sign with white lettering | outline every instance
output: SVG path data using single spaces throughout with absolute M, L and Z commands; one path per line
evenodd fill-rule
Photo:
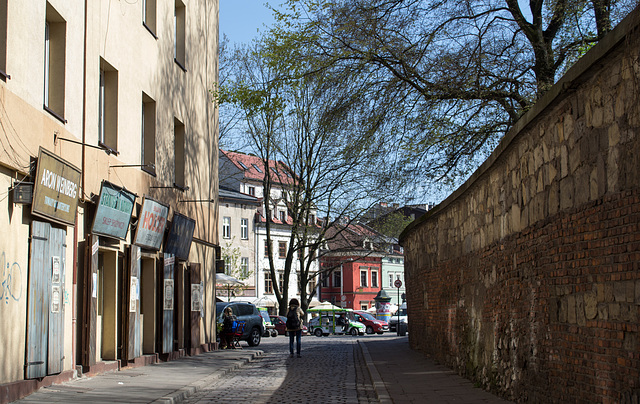
M 136 195 L 119 186 L 103 181 L 91 232 L 95 234 L 111 237 L 124 240 L 126 237 L 134 205 L 135 205 Z
M 169 211 L 168 207 L 145 196 L 143 199 L 142 209 L 139 217 L 134 244 L 146 248 L 157 250 L 161 247 Z
M 36 178 L 34 185 L 34 191 L 32 209 L 33 214 L 44 217 L 58 223 L 74 226 L 80 190 L 79 187 L 81 175 L 81 171 L 65 160 L 41 147 L 40 148 L 38 158 Z

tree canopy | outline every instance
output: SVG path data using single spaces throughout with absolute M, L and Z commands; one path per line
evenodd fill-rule
M 361 123 L 385 141 L 395 145 L 399 164 L 406 174 L 420 180 L 449 181 L 468 175 L 492 150 L 506 132 L 580 55 L 606 33 L 636 4 L 632 1 L 602 0 L 531 0 L 527 3 L 516 0 L 290 0 L 274 11 L 280 24 L 269 33 L 274 55 L 289 55 L 292 75 L 316 74 L 323 72 L 346 84 L 342 95 L 347 103 L 335 105 L 339 109 L 349 108 L 362 117 Z M 279 63 L 288 58 L 277 57 Z

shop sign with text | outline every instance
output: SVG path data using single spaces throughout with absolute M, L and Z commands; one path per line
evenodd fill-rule
M 118 186 L 103 180 L 98 204 L 92 228 L 92 233 L 124 240 L 126 237 L 134 205 L 135 205 L 136 195 Z
M 55 222 L 73 226 L 75 222 L 79 195 L 79 185 L 81 177 L 81 171 L 70 163 L 49 151 L 41 147 L 39 151 L 36 176 L 34 184 L 34 192 L 32 208 L 32 214 L 45 217 Z
M 173 254 L 179 259 L 187 261 L 195 227 L 195 220 L 178 213 L 174 213 L 171 226 L 165 247 L 165 253 Z
M 168 207 L 145 196 L 143 199 L 142 209 L 138 219 L 138 224 L 134 244 L 146 248 L 157 250 L 161 247 L 169 211 Z

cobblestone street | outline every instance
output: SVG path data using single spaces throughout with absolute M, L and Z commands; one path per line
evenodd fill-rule
M 233 402 L 276 403 L 286 402 L 293 403 L 378 403 L 356 338 L 345 336 L 319 337 L 303 336 L 301 358 L 290 358 L 288 350 L 288 338 L 280 336 L 275 338 L 265 338 L 259 347 L 265 353 L 254 361 L 216 381 L 185 401 L 189 403 L 229 403 Z

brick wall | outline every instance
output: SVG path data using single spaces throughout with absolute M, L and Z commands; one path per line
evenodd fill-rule
M 637 25 L 639 20 L 638 9 L 575 65 L 551 91 L 513 128 L 487 162 L 454 194 L 411 226 L 400 236 L 405 249 L 405 270 L 411 345 L 504 397 L 518 401 L 549 402 L 622 402 L 637 397 L 636 389 L 640 389 L 640 341 L 638 317 L 640 303 L 640 36 Z

